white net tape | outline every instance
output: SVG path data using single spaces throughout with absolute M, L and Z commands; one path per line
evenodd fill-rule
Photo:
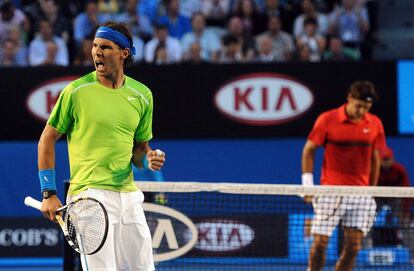
M 414 187 L 374 187 L 352 186 L 339 186 L 323 185 L 307 186 L 297 185 L 275 184 L 238 183 L 212 182 L 157 182 L 139 181 L 135 183 L 143 192 L 177 192 L 181 193 L 202 192 L 216 192 L 232 194 L 281 195 L 351 195 L 381 197 L 389 197 L 393 198 L 397 197 L 402 198 L 414 198 Z

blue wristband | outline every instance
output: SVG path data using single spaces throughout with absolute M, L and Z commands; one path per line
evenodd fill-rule
M 144 155 L 142 161 L 143 166 L 145 169 L 149 169 L 148 164 L 148 160 L 146 155 Z
M 57 190 L 56 187 L 55 176 L 56 174 L 55 169 L 46 169 L 42 170 L 39 170 L 38 174 L 40 182 L 41 190 L 42 192 L 46 190 Z

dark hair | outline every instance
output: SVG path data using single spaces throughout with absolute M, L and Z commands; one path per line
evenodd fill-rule
M 156 30 L 165 29 L 169 30 L 168 29 L 168 25 L 167 22 L 159 20 L 158 22 L 157 20 L 154 24 L 154 28 L 156 28 Z
M 154 51 L 153 63 L 155 63 L 153 64 L 157 63 L 157 55 L 160 50 L 166 50 L 166 46 L 165 42 L 159 42 Z
M 309 17 L 305 19 L 304 22 L 304 26 L 309 25 L 307 24 L 312 24 L 316 26 L 318 26 L 318 22 L 316 18 L 312 17 Z
M 128 40 L 131 45 L 133 44 L 132 37 L 131 33 L 130 33 L 126 24 L 122 22 L 108 21 L 104 23 L 99 26 L 103 26 L 108 27 L 114 30 L 119 32 L 128 38 Z M 124 66 L 127 67 L 132 66 L 133 62 L 133 56 L 131 50 L 128 56 L 124 61 Z M 118 45 L 120 48 L 124 49 L 126 49 L 122 47 Z M 96 33 L 96 29 L 95 32 L 94 37 Z
M 0 12 L 5 13 L 11 12 L 13 9 L 13 3 L 11 1 L 5 0 L 5 1 L 1 3 L 0 1 Z
M 238 43 L 238 41 L 237 37 L 236 37 L 232 35 L 225 35 L 224 37 L 223 35 L 222 42 L 224 46 L 229 46 L 230 46 L 230 45 Z
M 348 91 L 348 96 L 349 96 L 355 99 L 367 102 L 373 102 L 378 101 L 379 98 L 377 92 L 376 92 L 374 84 L 368 81 L 354 81 L 356 82 L 352 83 Z
M 195 12 L 193 12 L 191 16 L 191 23 L 195 18 L 195 17 L 199 16 L 203 18 L 205 22 L 206 19 L 204 13 L 197 11 Z

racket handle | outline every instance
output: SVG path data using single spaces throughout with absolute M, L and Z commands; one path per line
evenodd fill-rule
M 39 210 L 41 210 L 41 207 L 42 203 L 40 201 L 36 200 L 29 196 L 27 196 L 24 201 L 24 204 L 27 206 L 29 206 Z

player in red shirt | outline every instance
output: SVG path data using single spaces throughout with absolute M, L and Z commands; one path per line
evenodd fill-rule
M 322 170 L 321 185 L 358 185 L 362 186 L 377 185 L 380 168 L 380 161 L 379 150 L 385 149 L 385 138 L 383 126 L 381 120 L 369 112 L 373 104 L 378 98 L 374 85 L 367 81 L 356 81 L 350 86 L 346 103 L 338 108 L 324 112 L 317 119 L 304 147 L 302 157 L 302 185 L 313 185 L 313 177 L 314 157 L 316 149 L 321 146 L 325 148 Z M 340 221 L 344 228 L 344 246 L 340 257 L 335 266 L 335 270 L 352 270 L 357 254 L 361 247 L 361 242 L 372 226 L 375 216 L 376 204 L 372 197 L 351 196 L 321 196 L 312 198 L 315 215 L 312 224 L 312 231 L 314 238 L 310 253 L 308 270 L 313 271 L 322 270 L 325 260 L 325 253 L 329 238 Z

